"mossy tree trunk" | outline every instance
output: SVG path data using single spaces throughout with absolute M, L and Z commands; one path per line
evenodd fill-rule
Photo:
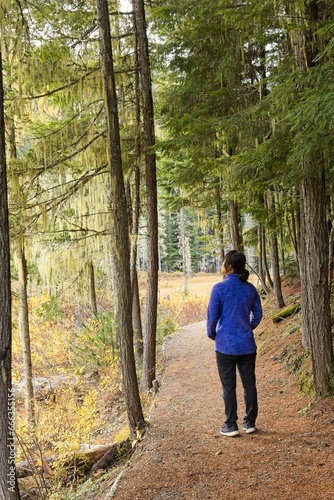
M 311 348 L 313 372 L 315 389 L 318 394 L 326 394 L 334 385 L 334 361 L 332 344 L 331 321 L 330 302 L 328 282 L 328 232 L 324 200 L 325 194 L 325 178 L 322 166 L 313 164 L 310 176 L 303 181 L 300 191 L 301 217 L 301 241 L 300 264 L 301 286 L 303 346 Z
M 140 400 L 136 370 L 133 344 L 132 309 L 132 297 L 130 267 L 130 250 L 129 229 L 126 198 L 122 164 L 119 122 L 110 27 L 108 0 L 97 0 L 97 13 L 100 38 L 101 65 L 104 94 L 105 110 L 107 125 L 107 154 L 110 171 L 112 242 L 113 277 L 115 309 L 117 313 L 116 322 L 120 347 L 123 390 L 128 416 L 130 431 L 134 435 L 137 429 L 143 428 L 145 424 Z
M 92 260 L 90 260 L 89 265 L 89 274 L 90 288 L 90 292 L 91 306 L 92 314 L 95 315 L 97 314 L 97 303 L 96 290 L 95 277 L 95 273 L 94 266 Z
M 31 346 L 28 302 L 27 283 L 28 279 L 27 266 L 25 251 L 25 239 L 23 223 L 16 228 L 18 233 L 16 236 L 16 249 L 18 277 L 19 318 L 19 324 L 21 339 L 21 343 L 23 363 L 23 370 L 25 390 L 25 405 L 27 425 L 32 429 L 35 425 L 35 408 L 33 382 L 33 371 L 31 351 Z M 9 131 L 9 157 L 17 161 L 16 134 L 14 120 L 11 120 L 8 127 Z M 11 195 L 18 198 L 19 203 L 22 203 L 21 189 L 19 188 Z M 19 179 L 17 183 L 19 187 Z
M 2 54 L 0 49 L 0 284 L 0 306 L 1 310 L 0 319 L 0 410 L 1 414 L 0 423 L 0 495 L 2 500 L 18 500 L 20 496 L 17 484 L 15 464 L 15 457 L 14 438 L 15 428 L 14 411 L 15 399 L 11 384 L 12 340 L 11 299 L 10 260 L 8 201 L 5 144 L 4 97 L 2 74 Z
M 133 191 L 133 197 L 132 218 L 130 218 L 131 248 L 131 256 L 130 260 L 132 293 L 132 321 L 134 333 L 134 343 L 135 355 L 137 359 L 140 359 L 143 353 L 143 344 L 142 340 L 143 336 L 142 328 L 141 311 L 137 262 L 137 246 L 139 225 L 140 207 L 140 168 L 135 164 Z M 137 161 L 137 154 L 136 156 L 136 163 Z
M 140 191 L 141 169 L 142 156 L 141 139 L 141 119 L 140 96 L 140 82 L 139 73 L 138 50 L 138 41 L 135 29 L 135 36 L 135 109 L 136 125 L 135 148 L 134 183 L 133 184 L 133 199 L 132 226 L 131 253 L 131 271 L 133 306 L 132 317 L 134 332 L 134 336 L 135 354 L 137 359 L 141 358 L 143 354 L 143 336 L 140 299 L 138 274 L 137 263 L 137 247 L 139 227 L 140 211 Z
M 156 350 L 157 309 L 158 295 L 158 265 L 159 261 L 158 248 L 158 221 L 157 198 L 156 161 L 156 156 L 153 149 L 155 142 L 154 114 L 150 64 L 146 26 L 145 8 L 143 0 L 133 0 L 133 6 L 135 18 L 135 28 L 137 40 L 138 59 L 143 109 L 143 117 L 145 156 L 147 228 L 147 280 L 146 303 L 146 320 L 145 324 L 142 378 L 142 385 L 144 389 L 150 389 L 155 378 Z

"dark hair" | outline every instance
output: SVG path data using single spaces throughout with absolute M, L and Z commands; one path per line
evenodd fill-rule
M 244 282 L 248 281 L 249 273 L 247 269 L 245 269 L 246 259 L 245 255 L 235 250 L 231 250 L 226 254 L 225 259 L 225 266 L 226 270 L 230 265 L 233 269 L 239 276 L 240 281 Z

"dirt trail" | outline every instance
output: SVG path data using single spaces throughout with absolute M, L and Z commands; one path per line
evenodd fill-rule
M 309 402 L 308 398 L 300 396 L 293 379 L 269 351 L 258 358 L 257 373 L 259 404 L 258 433 L 231 438 L 221 436 L 218 431 L 224 419 L 220 385 L 215 362 L 214 343 L 205 337 L 205 321 L 182 328 L 165 343 L 166 369 L 158 397 L 150 419 L 151 426 L 131 459 L 131 464 L 125 469 L 113 495 L 106 491 L 104 497 L 119 500 L 171 500 L 194 499 L 201 500 L 238 499 L 277 500 L 286 499 L 325 500 L 334 498 L 334 460 L 333 449 L 334 427 L 334 414 L 329 412 L 319 415 L 317 420 L 304 410 Z M 244 408 L 240 386 L 238 382 L 239 422 L 242 421 Z

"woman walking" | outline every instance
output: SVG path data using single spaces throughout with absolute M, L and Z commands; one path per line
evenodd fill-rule
M 207 311 L 207 334 L 210 339 L 215 340 L 216 357 L 219 374 L 223 389 L 223 396 L 226 420 L 220 431 L 222 435 L 233 437 L 239 435 L 238 424 L 236 389 L 236 369 L 238 369 L 243 386 L 246 411 L 243 420 L 243 429 L 249 434 L 256 431 L 255 425 L 258 412 L 258 407 L 255 372 L 256 353 L 257 349 L 253 332 L 262 319 L 262 308 L 259 296 L 255 287 L 248 282 L 249 272 L 245 269 L 246 259 L 244 255 L 236 250 L 227 252 L 223 267 L 223 281 L 215 285 L 212 289 Z

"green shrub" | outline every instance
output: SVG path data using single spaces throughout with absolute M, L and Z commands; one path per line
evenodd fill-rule
M 53 296 L 51 296 L 49 300 L 43 303 L 39 306 L 35 308 L 35 311 L 36 315 L 45 321 L 49 321 L 55 319 L 62 319 L 66 316 L 65 315 L 58 304 L 57 297 Z
M 82 368 L 89 370 L 101 368 L 104 364 L 116 361 L 119 355 L 114 323 L 113 313 L 109 311 L 103 314 L 99 314 L 95 317 L 88 320 L 84 323 L 81 330 L 77 332 L 75 341 L 71 348 L 75 358 L 76 363 Z

